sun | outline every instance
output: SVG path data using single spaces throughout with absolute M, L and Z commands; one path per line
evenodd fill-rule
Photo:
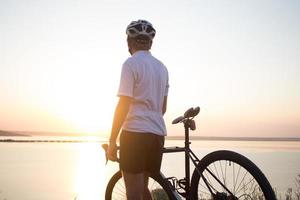
M 100 71 L 98 70 L 87 73 L 86 70 L 73 70 L 71 74 L 67 74 L 71 72 L 62 73 L 61 78 L 56 79 L 55 83 L 49 88 L 47 95 L 47 106 L 53 114 L 63 121 L 66 125 L 68 132 L 72 132 L 88 134 L 101 134 L 102 136 L 107 135 L 110 130 L 115 106 L 118 99 L 116 95 L 117 91 L 117 82 L 112 80 L 112 79 L 107 72 L 108 76 L 102 75 Z
M 98 94 L 93 94 L 83 96 L 69 95 L 61 102 L 60 107 L 58 112 L 61 117 L 75 128 L 77 132 L 91 134 L 95 134 L 100 132 L 103 133 L 107 133 L 111 126 L 112 121 L 115 102 L 113 98 L 106 97 L 106 98 L 102 97 Z
M 93 100 L 89 100 L 77 98 L 76 100 L 72 100 L 71 96 L 69 101 L 65 99 L 66 101 L 60 109 L 59 113 L 62 118 L 74 127 L 76 132 L 91 134 L 95 134 L 100 132 L 103 133 L 108 132 L 110 129 L 114 106 L 113 100 L 105 99 L 103 98 L 98 101 Z

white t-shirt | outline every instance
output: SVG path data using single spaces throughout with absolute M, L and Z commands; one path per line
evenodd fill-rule
M 162 110 L 164 97 L 168 95 L 168 90 L 169 86 L 168 81 L 168 72 L 164 64 L 154 57 L 153 57 L 149 51 L 137 51 L 129 58 L 125 62 L 122 67 L 122 70 L 118 96 L 125 96 L 132 97 L 133 100 L 130 106 L 128 114 L 123 124 L 123 129 L 128 131 L 137 132 L 142 132 L 152 133 L 163 136 L 166 135 L 166 128 L 162 114 Z

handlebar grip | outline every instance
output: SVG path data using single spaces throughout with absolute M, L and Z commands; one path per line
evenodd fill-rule
M 107 152 L 108 148 L 108 144 L 102 144 L 101 146 L 105 152 L 106 163 L 104 164 L 107 164 L 108 160 Z
M 108 144 L 103 144 L 101 145 L 105 152 L 106 152 L 108 148 Z
M 107 155 L 108 145 L 109 144 L 104 143 L 106 144 L 102 144 L 101 146 L 105 152 L 106 161 L 106 165 L 109 159 Z M 117 160 L 110 160 L 112 161 L 119 162 L 119 158 L 115 159 Z M 119 150 L 119 147 L 117 147 L 117 150 Z

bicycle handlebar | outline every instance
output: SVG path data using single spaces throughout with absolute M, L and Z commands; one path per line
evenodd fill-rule
M 106 165 L 108 161 L 109 160 L 107 155 L 108 145 L 107 143 L 103 144 L 101 146 L 105 152 L 106 161 Z M 117 160 L 112 160 L 110 161 L 119 162 L 119 158 L 115 159 Z M 119 147 L 116 148 L 119 149 Z
M 195 116 L 199 114 L 200 110 L 200 107 L 194 107 L 196 108 L 191 107 L 185 112 L 183 116 L 178 117 L 172 121 L 172 124 L 183 123 L 186 125 L 187 123 L 188 125 L 187 127 L 191 129 L 191 130 L 195 130 L 196 128 L 196 126 L 194 120 L 192 120 Z M 101 145 L 104 151 L 105 151 L 106 163 L 107 165 L 108 160 L 109 160 L 107 155 L 108 145 L 109 144 L 103 144 Z M 119 158 L 115 159 L 117 160 L 113 160 L 111 161 L 118 162 L 119 162 Z M 172 150 L 172 149 L 168 152 L 174 152 L 174 150 Z M 163 150 L 167 153 L 168 149 Z M 180 148 L 179 148 L 180 149 L 179 151 L 183 150 Z M 119 147 L 116 148 L 119 149 Z M 176 152 L 177 151 L 176 149 L 175 150 Z

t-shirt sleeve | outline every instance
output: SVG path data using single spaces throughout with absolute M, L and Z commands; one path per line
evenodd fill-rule
M 119 89 L 117 95 L 118 96 L 124 96 L 133 97 L 134 79 L 134 75 L 132 70 L 131 69 L 129 64 L 125 62 L 122 67 L 121 76 L 120 80 Z

